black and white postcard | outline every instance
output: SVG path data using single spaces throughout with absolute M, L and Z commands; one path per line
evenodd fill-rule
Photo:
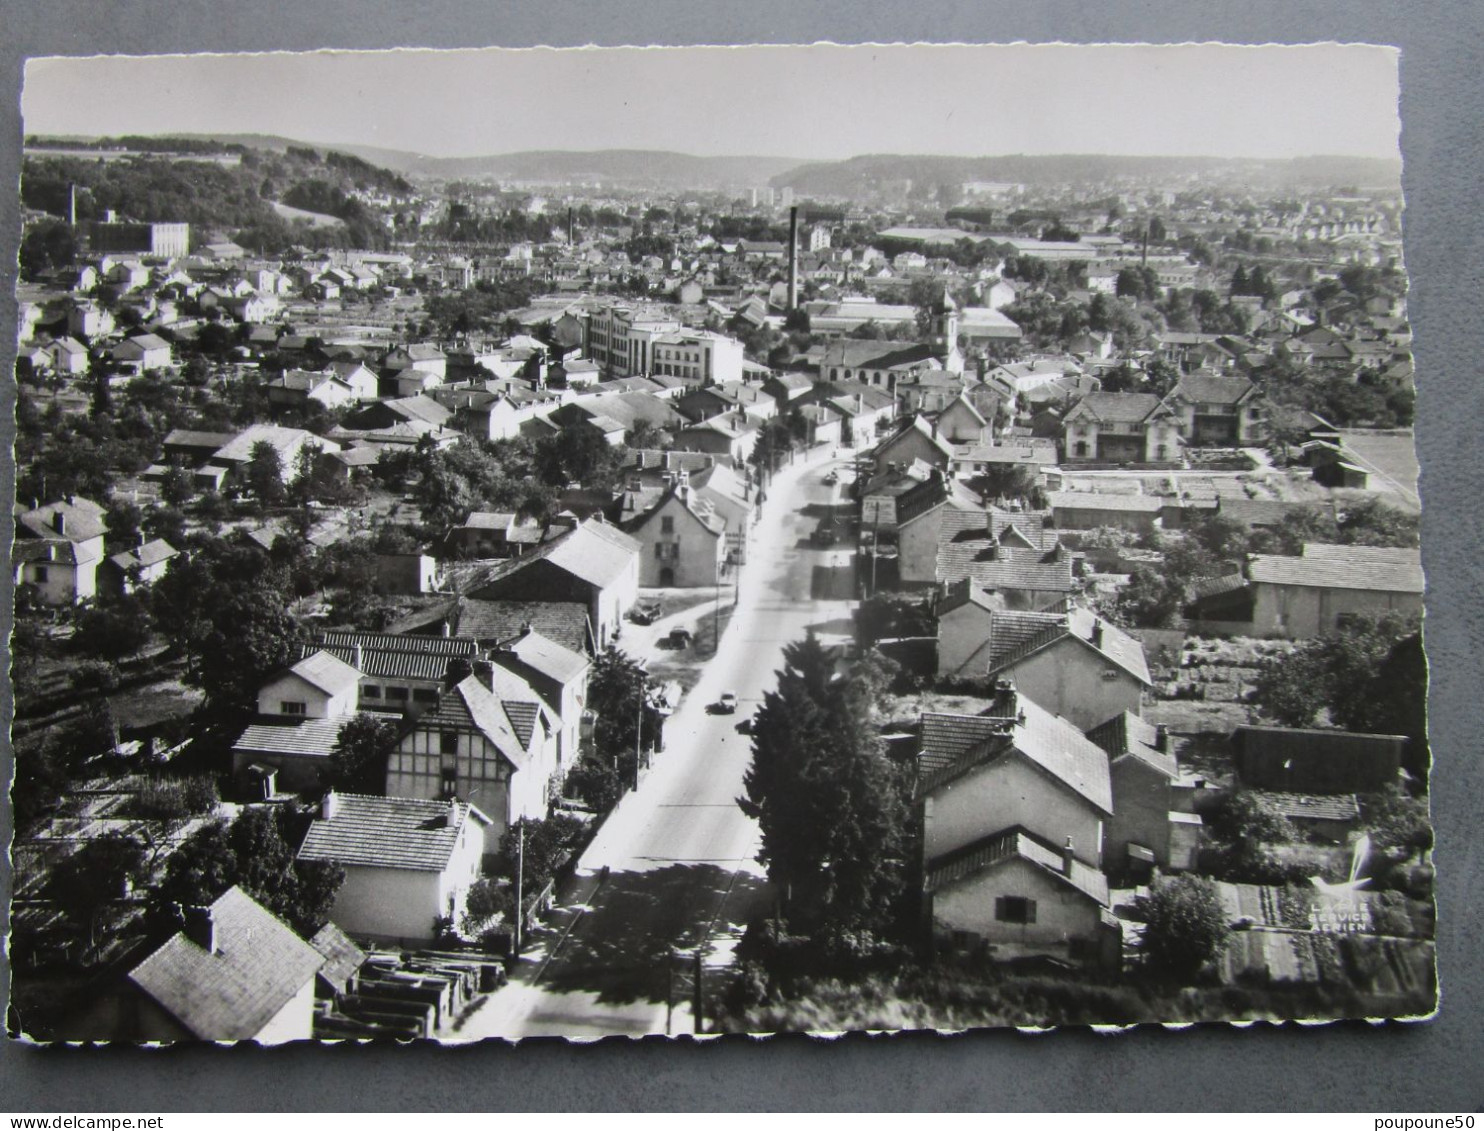
M 26 65 L 18 297 L 10 1035 L 37 1043 L 572 1038 L 1429 1017 L 1437 1004 L 1414 370 L 1403 243 L 1397 52 L 1384 46 L 821 46 L 432 50 L 33 59 Z

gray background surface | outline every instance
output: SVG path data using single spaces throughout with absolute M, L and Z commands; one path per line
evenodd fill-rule
M 713 1109 L 1260 1110 L 1477 1111 L 1481 1104 L 1481 882 L 1479 820 L 1484 804 L 1477 737 L 1484 727 L 1479 488 L 1484 482 L 1481 274 L 1484 229 L 1477 201 L 1484 161 L 1484 7 L 1467 0 L 1414 3 L 1239 2 L 855 3 L 757 0 L 751 3 L 499 3 L 453 0 L 392 3 L 134 0 L 126 5 L 65 0 L 0 0 L 0 186 L 18 183 L 21 128 L 18 110 L 23 58 L 39 55 L 419 46 L 957 41 L 962 42 L 1362 42 L 1400 45 L 1407 247 L 1419 390 L 1417 436 L 1423 464 L 1424 534 L 1438 850 L 1442 1008 L 1438 1019 L 1424 1024 L 1214 1027 L 1170 1032 L 860 1036 L 829 1042 L 799 1037 L 694 1043 L 612 1040 L 582 1047 L 552 1042 L 470 1047 L 335 1047 L 40 1050 L 6 1042 L 0 1048 L 0 1111 Z M 0 261 L 13 266 L 19 235 L 14 191 L 0 191 Z M 0 283 L 0 325 L 15 325 L 9 267 Z M 0 333 L 0 372 L 9 372 L 14 339 Z M 6 384 L 1 424 L 9 433 L 13 390 Z M 0 472 L 0 493 L 11 493 L 9 461 Z M 816 129 L 805 119 L 779 129 Z

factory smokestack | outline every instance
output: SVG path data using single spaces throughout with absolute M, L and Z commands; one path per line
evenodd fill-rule
M 568 214 L 568 231 L 569 247 L 575 247 L 575 212 L 573 207 L 569 205 Z
M 794 311 L 798 304 L 798 207 L 793 205 L 790 209 L 789 240 L 788 295 L 787 310 Z
M 77 195 L 75 182 L 68 185 L 68 207 L 67 222 L 69 226 L 75 227 L 77 222 Z

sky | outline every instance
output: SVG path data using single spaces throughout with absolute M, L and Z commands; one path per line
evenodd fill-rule
M 108 136 L 126 133 L 268 133 L 316 143 L 373 145 L 436 156 L 474 156 L 534 149 L 662 149 L 701 155 L 755 155 L 830 160 L 868 153 L 963 155 L 1071 153 L 1280 158 L 1311 155 L 1398 157 L 1398 55 L 1390 48 L 1360 45 L 1264 46 L 1022 46 L 846 46 L 425 50 L 33 59 L 26 66 L 22 111 L 26 133 Z

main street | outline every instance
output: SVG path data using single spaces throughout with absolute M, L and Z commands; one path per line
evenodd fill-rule
M 817 549 L 808 541 L 822 508 L 840 500 L 840 490 L 822 482 L 828 468 L 845 466 L 822 452 L 780 470 L 772 481 L 740 584 L 738 603 L 715 654 L 666 726 L 666 744 L 635 790 L 624 797 L 585 852 L 550 924 L 517 968 L 510 982 L 465 1019 L 452 1039 L 542 1036 L 591 1037 L 691 1031 L 689 1000 L 697 946 L 713 961 L 733 944 L 750 917 L 771 902 L 762 870 L 756 862 L 759 829 L 737 806 L 750 756 L 750 740 L 736 729 L 775 684 L 784 646 L 812 630 L 823 637 L 848 635 L 854 580 L 851 549 Z M 727 690 L 740 699 L 736 715 L 711 714 L 708 709 Z

